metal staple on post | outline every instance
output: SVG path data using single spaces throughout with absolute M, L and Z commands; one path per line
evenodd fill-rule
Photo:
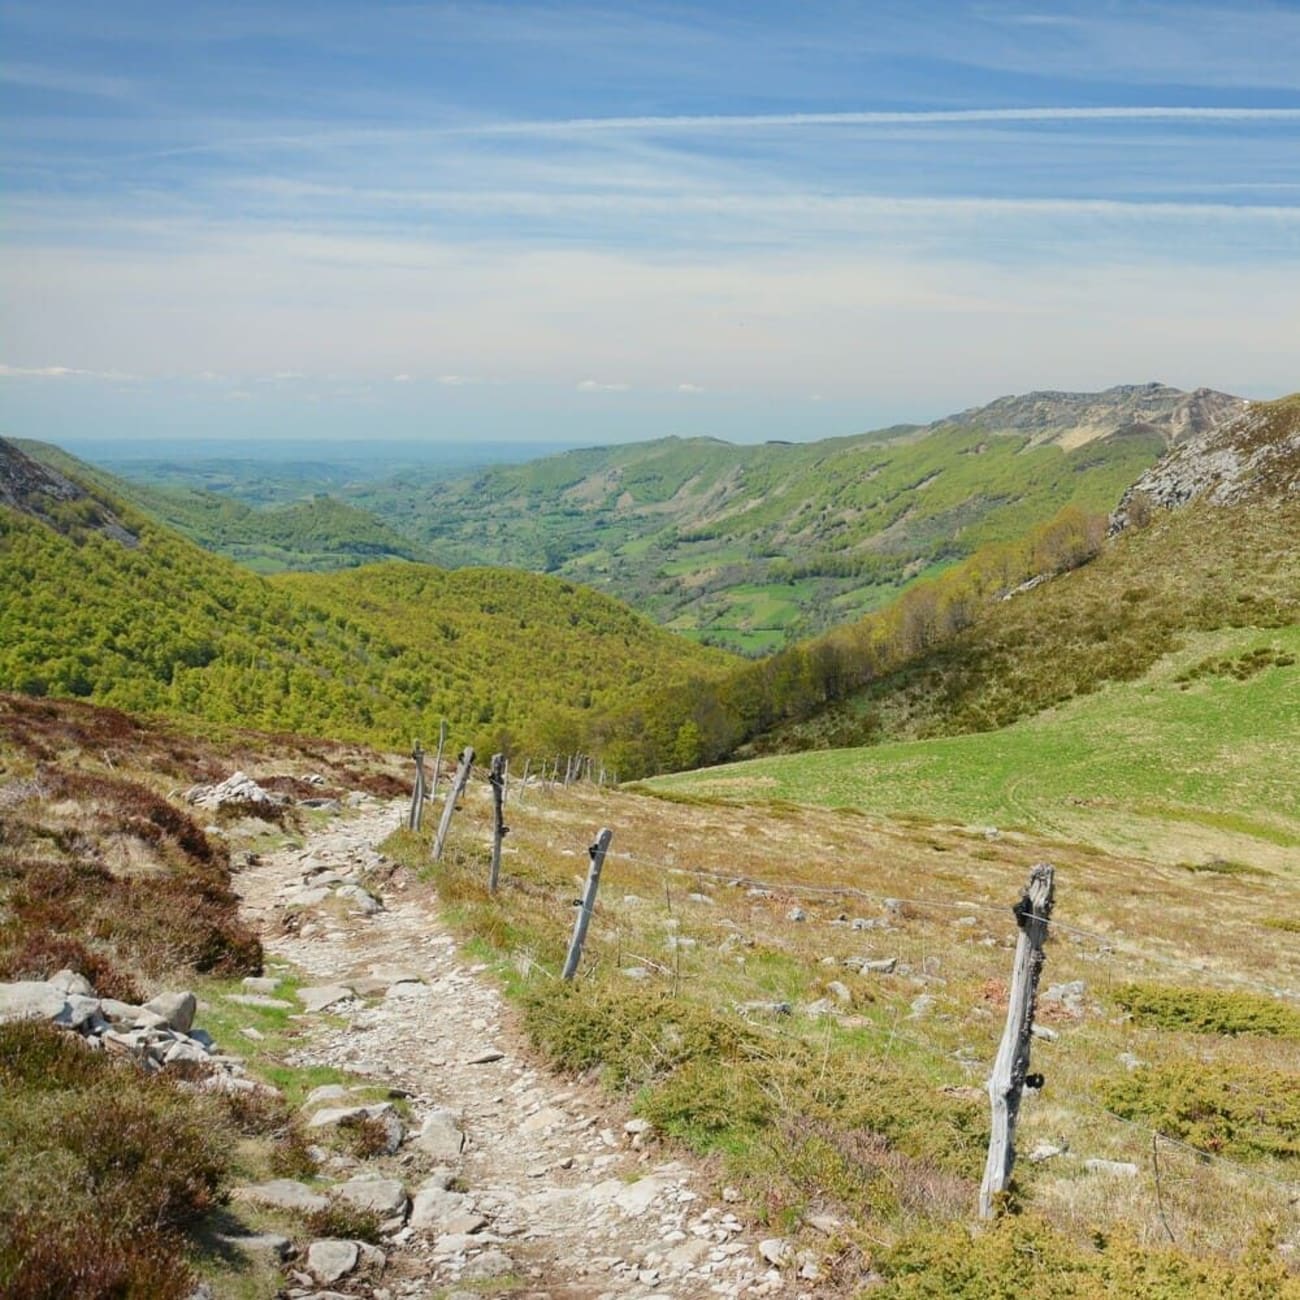
M 609 828 L 601 828 L 595 841 L 588 849 L 591 861 L 583 897 L 575 924 L 573 934 L 562 972 L 562 980 L 571 981 L 577 969 L 594 907 L 603 865 L 613 833 Z
M 1007 1188 L 1015 1158 L 1014 1135 L 1024 1086 L 1042 1087 L 1042 1079 L 1029 1077 L 1030 1049 L 1036 995 L 1044 959 L 1043 950 L 1054 899 L 1054 868 L 1045 862 L 1032 868 L 1026 891 L 1014 909 L 1019 927 L 1009 998 L 1007 1022 L 987 1088 L 992 1110 L 992 1129 L 986 1167 L 980 1191 L 979 1206 L 980 1218 L 993 1218 L 996 1196 Z
M 462 753 L 455 777 L 446 797 L 433 851 L 433 861 L 440 861 L 456 805 L 469 780 L 474 756 L 473 747 L 467 747 Z
M 495 894 L 498 886 L 503 838 L 508 832 L 508 828 L 504 825 L 503 814 L 506 774 L 506 759 L 500 752 L 491 758 L 489 780 L 491 787 L 493 803 L 493 838 L 490 863 L 489 892 Z

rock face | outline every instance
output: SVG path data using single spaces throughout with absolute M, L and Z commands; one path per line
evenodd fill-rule
M 97 532 L 132 550 L 139 545 L 139 540 L 110 509 L 93 499 L 87 491 L 61 473 L 49 468 L 26 454 L 11 442 L 0 437 L 0 505 L 22 512 L 63 533 L 72 531 Z M 93 506 L 76 525 L 70 525 L 56 513 L 56 506 L 71 502 L 93 502 Z
M 1230 505 L 1249 500 L 1300 496 L 1300 394 L 1276 401 L 1246 405 L 1238 416 L 1178 445 L 1146 473 L 1124 495 L 1111 521 L 1111 533 L 1142 522 L 1152 508 L 1174 509 L 1199 498 L 1215 505 Z
M 1006 398 L 944 418 L 930 428 L 954 425 L 980 428 L 994 434 L 1027 434 L 1034 445 L 1056 443 L 1067 450 L 1101 438 L 1133 432 L 1159 433 L 1170 447 L 1201 436 L 1240 413 L 1247 404 L 1240 398 L 1205 388 L 1188 392 L 1157 383 L 1124 385 L 1093 393 L 1041 391 Z

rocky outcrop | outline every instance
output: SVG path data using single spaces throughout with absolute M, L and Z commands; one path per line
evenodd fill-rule
M 1215 505 L 1231 505 L 1254 499 L 1295 497 L 1300 494 L 1300 394 L 1272 402 L 1251 404 L 1236 418 L 1194 438 L 1169 452 L 1125 493 L 1111 521 L 1112 533 L 1134 524 L 1143 524 L 1153 509 L 1173 509 L 1199 499 Z
M 133 549 L 139 545 L 139 539 L 110 508 L 68 477 L 28 456 L 13 443 L 0 437 L 0 505 L 30 516 L 61 533 L 70 534 L 97 532 Z
M 1027 434 L 1033 444 L 1056 443 L 1068 449 L 1105 437 L 1133 432 L 1157 432 L 1171 447 L 1209 433 L 1244 410 L 1247 404 L 1243 399 L 1206 388 L 1188 392 L 1154 382 L 1141 385 L 1121 385 L 1096 393 L 1041 391 L 1000 398 L 984 406 L 968 409 L 937 422 L 931 428 L 954 425 L 978 428 L 991 433 Z

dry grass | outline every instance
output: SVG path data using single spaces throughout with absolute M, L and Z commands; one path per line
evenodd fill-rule
M 828 1202 L 857 1224 L 849 1233 L 862 1259 L 924 1227 L 968 1218 L 982 1161 L 983 1085 L 1005 1017 L 1005 982 L 1016 931 L 1011 910 L 1033 862 L 1050 859 L 1057 868 L 1057 926 L 1049 946 L 1044 985 L 1084 980 L 1083 1009 L 1043 1002 L 1038 1019 L 1058 1036 L 1034 1046 L 1047 1088 L 1026 1098 L 1019 1137 L 1022 1153 L 1048 1142 L 1067 1152 L 1044 1163 L 1017 1165 L 1017 1198 L 1045 1214 L 1077 1245 L 1127 1224 L 1140 1244 L 1168 1243 L 1171 1227 L 1179 1248 L 1230 1260 L 1266 1218 L 1285 1239 L 1299 1232 L 1294 1157 L 1284 1143 L 1233 1148 L 1235 1163 L 1208 1159 L 1161 1141 L 1159 1198 L 1152 1167 L 1151 1107 L 1132 1106 L 1133 1123 L 1105 1113 L 1129 1075 L 1126 1052 L 1152 1065 L 1150 1097 L 1161 1098 L 1164 1072 L 1186 1065 L 1228 1089 L 1244 1065 L 1279 1071 L 1287 1086 L 1300 1086 L 1290 1044 L 1252 1031 L 1291 1020 L 1293 1003 L 1268 991 L 1300 989 L 1300 943 L 1268 922 L 1300 913 L 1300 882 L 1288 876 L 1188 872 L 1013 832 L 991 840 L 970 828 L 922 819 L 906 824 L 830 810 L 671 801 L 584 789 L 512 796 L 501 894 L 486 895 L 488 803 L 471 793 L 439 883 L 452 919 L 472 934 L 525 1004 L 537 1040 L 572 1068 L 598 1067 L 660 1126 L 726 1161 L 724 1178 L 745 1178 L 756 1207 L 783 1230 Z M 615 829 L 577 992 L 557 995 L 555 981 L 587 865 L 585 849 L 600 824 Z M 1192 1031 L 1207 1025 L 1135 1022 L 1121 1005 L 1136 980 L 1150 1003 L 1162 989 L 1185 1017 L 1179 988 L 1222 990 L 1204 1000 L 1216 1015 L 1233 1017 L 1234 1037 Z M 1088 1157 L 1134 1161 L 1140 1175 L 1123 1181 L 1084 1170 Z M 680 1018 L 732 1034 L 695 1050 Z M 843 961 L 860 958 L 897 960 L 893 973 L 856 972 Z M 792 1004 L 791 1015 L 736 1010 L 757 1002 Z M 405 834 L 392 847 L 418 861 L 424 847 Z M 819 1019 L 803 1009 L 821 999 L 837 1012 Z M 670 1048 L 645 1028 L 670 1029 Z

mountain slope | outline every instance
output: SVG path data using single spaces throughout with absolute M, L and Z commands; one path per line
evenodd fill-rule
M 579 744 L 599 710 L 639 689 L 664 689 L 687 676 L 714 676 L 726 667 L 726 658 L 662 631 L 609 598 L 554 579 L 524 574 L 464 574 L 445 584 L 436 571 L 401 564 L 343 574 L 338 594 L 323 575 L 310 592 L 273 584 L 195 546 L 97 490 L 48 470 L 0 440 L 0 584 L 0 689 L 85 698 L 137 711 L 396 744 L 433 731 L 445 715 L 461 738 L 488 747 L 509 730 L 519 742 Z M 437 597 L 410 588 L 404 626 L 369 609 L 360 594 L 407 581 L 431 583 Z
M 766 651 L 884 604 L 921 575 L 934 573 L 989 542 L 1013 539 L 1067 505 L 1109 512 L 1123 491 L 1174 441 L 1238 411 L 1240 399 L 1202 390 L 1192 394 L 1148 384 L 1093 394 L 1032 394 L 955 415 L 933 425 L 805 444 L 732 445 L 711 439 L 676 439 L 571 452 L 521 466 L 494 468 L 470 479 L 436 483 L 413 475 L 356 490 L 349 498 L 374 511 L 449 563 L 496 563 L 558 572 L 609 589 L 670 627 L 751 652 Z
M 207 549 L 229 557 L 258 572 L 270 573 L 288 569 L 327 570 L 388 559 L 427 560 L 424 549 L 393 532 L 371 514 L 319 492 L 307 499 L 261 508 L 211 492 L 185 487 L 157 486 L 127 481 L 69 455 L 53 445 L 16 439 L 13 446 L 60 474 L 74 476 L 131 505 Z

